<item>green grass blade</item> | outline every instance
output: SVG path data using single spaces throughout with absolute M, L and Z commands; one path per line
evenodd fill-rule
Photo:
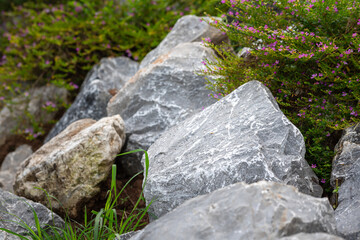
M 102 208 L 99 213 L 96 215 L 94 229 L 94 239 L 99 239 L 99 234 L 101 233 L 102 223 L 102 215 L 104 210 Z

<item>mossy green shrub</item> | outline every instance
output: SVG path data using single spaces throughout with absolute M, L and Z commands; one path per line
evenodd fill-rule
M 206 10 L 209 14 L 216 12 L 213 0 L 182 0 L 178 1 L 170 0 L 135 0 L 125 1 L 120 4 L 121 0 L 78 0 L 55 5 L 28 2 L 21 6 L 16 7 L 13 11 L 3 12 L 1 16 L 1 22 L 7 22 L 6 32 L 0 32 L 2 37 L 0 41 L 0 110 L 4 105 L 11 106 L 15 97 L 28 94 L 27 89 L 31 87 L 51 84 L 72 90 L 74 96 L 89 70 L 104 57 L 126 56 L 139 61 L 151 50 L 156 47 L 167 34 L 175 23 L 181 16 L 189 14 L 202 15 Z M 34 137 L 19 126 L 18 133 L 27 134 L 29 139 Z M 51 107 L 51 111 L 55 111 L 59 107 L 65 107 L 55 103 Z M 46 123 L 37 123 L 38 132 L 42 132 L 41 127 Z
M 360 74 L 360 37 L 360 1 L 338 0 L 313 0 L 309 1 L 293 0 L 262 1 L 256 0 L 222 0 L 221 3 L 231 8 L 228 12 L 223 12 L 222 16 L 233 20 L 214 23 L 214 26 L 226 32 L 237 48 L 249 47 L 251 56 L 241 58 L 233 54 L 221 51 L 221 47 L 217 47 L 205 41 L 205 44 L 213 48 L 218 54 L 217 63 L 205 61 L 207 68 L 202 74 L 217 76 L 216 81 L 209 81 L 208 87 L 213 90 L 215 97 L 224 96 L 246 82 L 253 80 L 258 80 L 265 84 L 271 91 L 285 115 L 298 127 L 304 136 L 306 147 L 306 158 L 312 168 L 319 178 L 323 187 L 330 191 L 329 181 L 330 177 L 334 146 L 337 142 L 342 130 L 352 124 L 359 122 Z

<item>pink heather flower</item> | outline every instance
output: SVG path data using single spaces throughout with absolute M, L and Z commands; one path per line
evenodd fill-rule
M 357 35 L 357 33 L 355 33 L 351 35 L 353 36 L 351 37 L 356 37 Z
M 31 133 L 32 134 L 33 133 L 33 129 L 31 128 L 26 128 L 25 131 L 25 133 Z
M 354 116 L 356 116 L 354 117 L 358 116 L 358 113 L 354 111 L 353 111 L 349 114 Z
M 329 137 L 330 135 L 330 133 L 327 133 L 326 136 Z
M 316 164 L 312 164 L 311 167 L 312 168 L 316 168 Z
M 221 3 L 225 3 L 226 1 L 227 0 L 222 0 Z
M 324 183 L 327 181 L 324 179 L 322 179 L 321 182 Z
M 75 9 L 76 12 L 78 12 L 82 11 L 82 7 L 80 6 L 76 6 Z
M 46 60 L 45 63 L 47 65 L 51 62 L 48 60 Z
M 1 96 L 0 99 L 0 101 L 2 101 L 6 98 L 5 97 Z
M 70 82 L 69 85 L 73 87 L 75 88 L 73 89 L 78 89 L 79 88 L 78 85 L 74 84 L 76 83 Z
M 76 50 L 79 54 L 80 49 L 80 47 L 79 49 L 77 46 Z

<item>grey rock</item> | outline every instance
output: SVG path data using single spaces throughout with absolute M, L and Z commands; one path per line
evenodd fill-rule
M 336 233 L 333 210 L 326 198 L 316 198 L 299 192 L 296 188 L 280 183 L 262 181 L 249 185 L 242 183 L 237 183 L 215 191 L 209 194 L 196 197 L 185 202 L 175 209 L 162 217 L 146 226 L 141 233 L 130 239 L 133 240 L 155 240 L 170 239 L 174 240 L 179 239 L 200 240 L 229 239 L 270 240 L 293 235 L 301 232 L 308 233 L 320 232 L 332 234 Z
M 358 124 L 344 130 L 344 134 L 337 145 L 335 149 L 337 153 L 333 161 L 333 166 L 331 182 L 335 188 L 335 180 L 339 179 L 338 206 L 335 211 L 335 217 L 338 231 L 341 236 L 348 240 L 356 240 L 360 239 L 360 183 L 360 126 Z
M 332 167 L 333 169 L 331 175 L 331 185 L 335 187 L 335 180 L 338 179 L 340 184 L 345 181 L 346 178 L 350 175 L 349 173 L 350 169 L 354 167 L 354 164 L 360 160 L 360 128 L 359 124 L 358 124 L 344 130 L 343 135 L 335 147 L 336 156 L 334 158 Z
M 20 146 L 19 146 L 15 151 L 8 154 L 5 158 L 1 166 L 0 175 L 0 185 L 1 183 L 3 189 L 10 192 L 13 192 L 13 186 L 15 178 L 16 173 L 19 168 L 21 163 L 28 157 L 33 153 L 31 146 L 25 144 Z
M 209 48 L 205 48 L 200 42 L 195 43 L 184 43 L 179 45 L 170 52 L 162 56 L 147 67 L 139 70 L 136 74 L 109 102 L 107 110 L 109 116 L 118 114 L 124 119 L 127 133 L 127 142 L 125 151 L 134 150 L 140 148 L 147 150 L 150 145 L 167 129 L 193 113 L 201 111 L 201 108 L 208 106 L 217 101 L 208 96 L 211 92 L 206 89 L 206 81 L 204 77 L 196 74 L 195 71 L 205 68 L 201 61 L 206 58 L 212 58 L 213 51 Z M 121 157 L 122 163 L 127 172 L 131 175 L 142 170 L 141 158 L 142 154 L 138 154 L 126 155 Z
M 162 134 L 148 150 L 150 160 L 149 175 L 144 190 L 145 197 L 148 203 L 151 199 L 157 199 L 151 206 L 149 211 L 159 217 L 170 211 L 186 200 L 215 190 L 237 182 L 253 183 L 262 180 L 280 182 L 297 187 L 302 192 L 319 198 L 322 194 L 322 189 L 318 183 L 318 179 L 304 158 L 305 150 L 304 140 L 302 134 L 286 117 L 281 111 L 270 91 L 261 83 L 257 81 L 252 81 L 243 85 L 219 101 L 176 125 Z
M 156 60 L 159 57 L 164 54 L 165 54 L 181 43 L 192 42 L 201 42 L 203 38 L 210 38 L 214 44 L 219 44 L 222 42 L 229 42 L 227 35 L 222 34 L 220 30 L 209 25 L 206 21 L 212 22 L 211 18 L 207 17 L 199 17 L 192 15 L 188 15 L 179 19 L 176 23 L 171 31 L 166 37 L 155 49 L 148 53 L 142 61 L 140 65 L 140 69 L 145 67 Z M 202 21 L 203 18 L 205 21 Z M 220 19 L 217 20 L 221 21 Z
M 79 120 L 71 124 L 61 133 L 45 144 L 33 154 L 23 162 L 19 171 L 16 176 L 14 190 L 16 194 L 41 203 L 47 206 L 48 202 L 47 197 L 44 192 L 33 187 L 39 187 L 46 190 L 48 194 L 56 197 L 59 201 L 52 201 L 52 209 L 59 213 L 63 213 L 63 207 L 67 209 L 69 217 L 74 218 L 78 217 L 86 203 L 100 192 L 100 184 L 107 179 L 110 173 L 112 165 L 116 156 L 120 151 L 125 141 L 124 122 L 118 114 L 114 116 L 103 118 L 97 122 L 90 119 L 85 119 Z
M 135 236 L 141 232 L 143 230 L 138 230 L 140 231 L 136 231 L 130 232 L 120 235 L 120 238 L 116 238 L 116 240 L 131 240 L 129 239 Z
M 245 47 L 241 49 L 242 50 L 238 52 L 237 56 L 241 58 L 246 58 L 250 56 L 250 54 L 251 48 Z
M 52 112 L 50 113 L 42 109 L 44 105 L 48 101 L 52 102 L 56 102 L 57 99 L 62 99 L 66 103 L 68 102 L 67 98 L 68 94 L 67 90 L 63 88 L 59 88 L 52 85 L 44 86 L 39 88 L 35 88 L 28 91 L 29 95 L 27 98 L 23 97 L 20 97 L 13 100 L 15 104 L 11 106 L 7 106 L 3 108 L 0 112 L 0 147 L 7 141 L 8 137 L 12 135 L 12 130 L 13 130 L 20 126 L 25 129 L 31 127 L 30 121 L 21 121 L 25 111 L 27 111 L 36 118 L 39 123 L 46 123 L 54 118 L 56 113 Z
M 8 229 L 17 233 L 21 235 L 25 235 L 28 231 L 15 223 L 9 221 L 14 221 L 19 222 L 20 220 L 14 216 L 17 216 L 22 220 L 36 232 L 36 227 L 34 218 L 33 209 L 34 209 L 38 217 L 39 221 L 41 227 L 44 228 L 48 225 L 54 226 L 59 228 L 63 228 L 65 222 L 58 215 L 52 212 L 43 205 L 21 197 L 19 197 L 6 191 L 0 189 L 0 227 Z M 0 231 L 0 239 L 9 240 L 15 239 L 19 239 L 19 238 L 5 232 Z
M 97 120 L 107 116 L 106 108 L 108 102 L 115 93 L 138 71 L 139 65 L 137 62 L 125 57 L 118 57 L 116 58 L 105 58 L 101 60 L 99 64 L 95 65 L 87 75 L 85 80 L 81 87 L 80 91 L 72 105 L 49 133 L 45 140 L 47 142 L 62 131 L 69 125 L 74 122 L 81 119 L 89 118 Z
M 343 240 L 343 238 L 325 233 L 300 233 L 288 237 L 284 237 L 280 239 L 282 240 Z

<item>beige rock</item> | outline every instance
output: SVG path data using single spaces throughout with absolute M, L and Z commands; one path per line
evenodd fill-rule
M 47 193 L 56 197 L 67 210 L 70 217 L 75 218 L 79 215 L 84 205 L 100 191 L 99 184 L 107 179 L 116 156 L 120 151 L 125 141 L 124 123 L 122 119 L 118 114 L 114 116 L 105 118 L 98 121 L 87 119 L 80 120 L 70 125 L 62 132 L 44 145 L 37 151 L 23 162 L 17 175 L 14 186 L 14 190 L 17 195 L 39 202 L 45 205 L 49 206 L 47 198 L 43 191 L 34 188 L 39 187 L 45 189 Z M 63 213 L 63 209 L 58 202 L 52 201 L 51 205 L 54 211 L 59 213 Z

